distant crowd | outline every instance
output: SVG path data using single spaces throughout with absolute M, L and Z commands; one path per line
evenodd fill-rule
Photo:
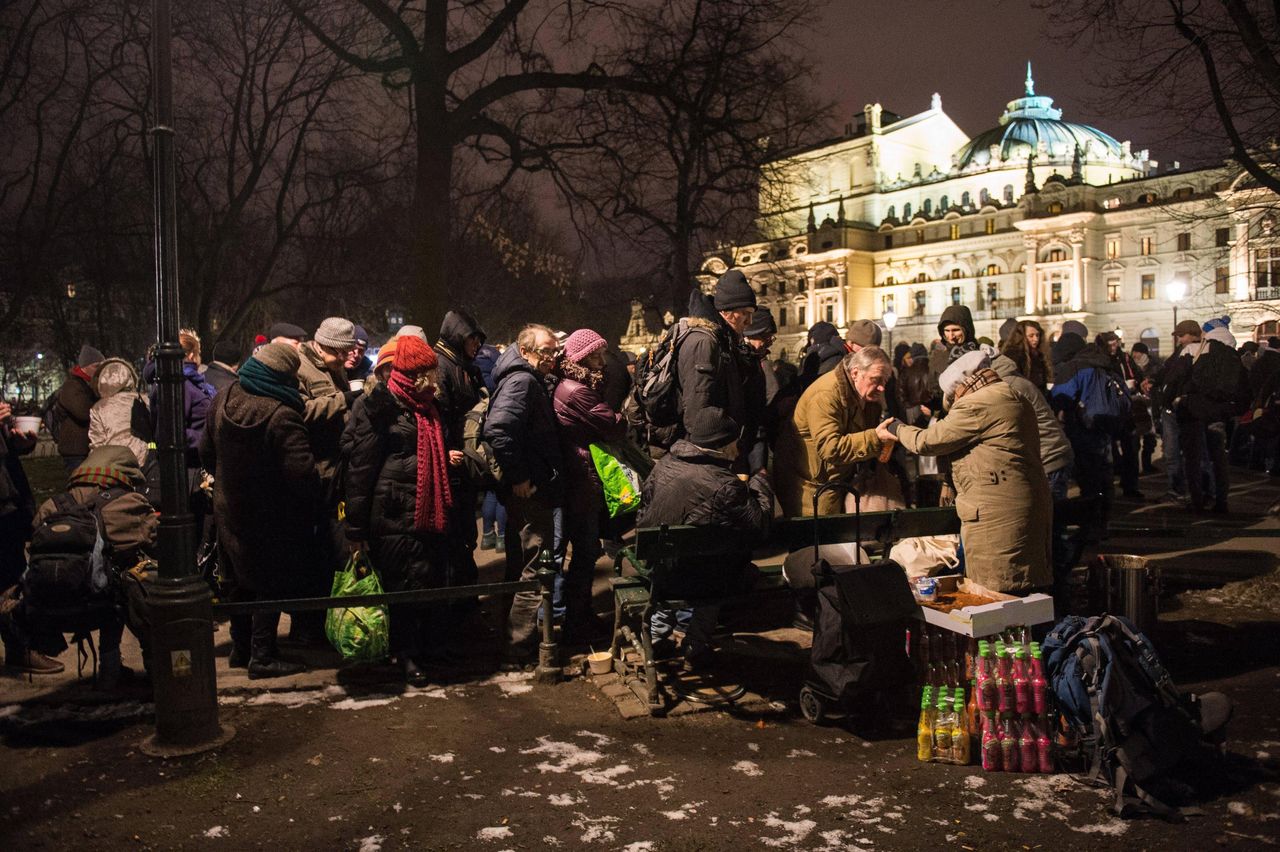
M 447 312 L 434 339 L 410 325 L 372 351 L 368 333 L 347 318 L 329 317 L 312 332 L 281 322 L 259 337 L 250 353 L 221 339 L 205 361 L 199 336 L 183 330 L 183 422 L 191 508 L 232 600 L 269 600 L 328 595 L 334 573 L 356 553 L 365 555 L 387 591 L 476 584 L 476 549 L 504 549 L 506 579 L 531 578 L 545 549 L 559 572 L 553 613 L 566 645 L 607 643 L 610 625 L 591 609 L 595 562 L 631 525 L 694 524 L 734 531 L 742 570 L 776 514 L 810 515 L 820 486 L 838 480 L 858 489 L 864 509 L 954 504 L 960 518 L 966 575 L 980 586 L 1019 595 L 1055 586 L 1054 504 L 1073 494 L 1096 499 L 1096 535 L 1105 529 L 1113 500 L 1164 500 L 1172 511 L 1227 512 L 1231 462 L 1280 473 L 1280 338 L 1237 345 L 1226 318 L 1178 322 L 1167 359 L 1074 320 L 1063 323 L 1053 342 L 1036 321 L 1007 321 L 995 341 L 977 337 L 969 309 L 958 305 L 943 311 L 936 340 L 881 349 L 881 328 L 870 320 L 813 325 L 799 365 L 769 358 L 777 327 L 740 271 L 730 270 L 640 358 L 616 350 L 591 328 L 565 333 L 531 322 L 505 347 L 492 346 L 478 321 L 460 309 Z M 69 576 L 67 519 L 88 517 L 85 580 L 89 588 L 126 574 L 154 549 L 158 479 L 154 439 L 157 392 L 154 359 L 108 358 L 87 344 L 43 415 L 68 472 L 67 492 L 36 507 L 19 459 L 38 439 L 0 402 L 0 626 L 8 665 L 36 674 L 60 671 L 66 627 L 33 602 L 58 591 L 40 576 Z M 456 658 L 459 630 L 482 614 L 474 597 L 451 602 L 395 606 L 390 611 L 390 650 L 409 684 L 427 683 L 432 667 Z M 257 679 L 292 674 L 303 667 L 279 651 L 279 611 L 232 618 L 230 663 Z M 675 630 L 682 630 L 684 664 L 692 670 L 712 664 L 716 605 L 653 615 L 658 653 L 676 653 Z M 537 650 L 540 599 L 535 592 L 515 594 L 502 625 L 506 665 L 525 668 Z M 119 646 L 127 617 L 97 615 L 100 684 L 109 689 L 134 675 L 121 665 Z M 638 513 L 614 512 L 601 452 L 642 480 Z M 323 644 L 322 614 L 294 613 L 288 639 L 306 645 Z M 1168 492 L 1144 496 L 1138 477 L 1152 471 L 1160 442 Z M 816 501 L 819 515 L 847 511 L 844 495 L 827 490 Z M 813 602 L 797 587 L 797 624 L 805 624 Z

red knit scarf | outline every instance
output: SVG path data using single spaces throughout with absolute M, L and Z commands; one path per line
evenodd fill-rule
M 393 368 L 387 382 L 388 389 L 415 414 L 417 430 L 417 475 L 414 520 L 415 530 L 440 533 L 446 530 L 447 512 L 453 501 L 450 489 L 442 425 L 434 399 L 434 390 L 418 392 L 411 377 Z

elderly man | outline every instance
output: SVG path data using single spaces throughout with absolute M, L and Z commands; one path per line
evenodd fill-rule
M 940 386 L 949 409 L 947 416 L 924 430 L 890 418 L 876 428 L 881 440 L 898 440 L 908 452 L 942 456 L 950 462 L 968 578 L 986 589 L 1009 593 L 1026 593 L 1051 586 L 1053 578 L 1051 560 L 1052 500 L 1041 460 L 1039 432 L 1035 410 L 991 369 L 988 354 L 976 350 L 960 357 L 940 376 Z
M 812 511 L 812 501 L 817 488 L 828 482 L 849 479 L 858 464 L 878 457 L 883 442 L 876 435 L 875 425 L 880 419 L 886 385 L 893 373 L 888 354 L 876 346 L 865 346 L 855 353 L 847 354 L 836 369 L 821 376 L 802 394 L 790 421 L 784 423 L 779 435 L 775 468 L 780 502 L 786 514 L 794 516 Z M 842 495 L 828 492 L 819 499 L 818 514 L 833 514 L 842 511 Z

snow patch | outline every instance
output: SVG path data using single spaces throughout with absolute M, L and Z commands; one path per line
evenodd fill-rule
M 511 838 L 513 834 L 509 826 L 494 826 L 479 829 L 476 834 L 476 839 L 488 842 L 503 839 Z
M 756 763 L 746 760 L 736 762 L 732 767 L 733 770 L 744 774 L 750 777 L 756 777 L 763 776 L 764 772 L 759 767 Z
M 358 699 L 349 698 L 335 702 L 329 705 L 331 709 L 340 710 L 352 710 L 356 711 L 375 707 L 388 705 L 398 700 L 397 696 L 390 697 Z
M 980 789 L 986 785 L 986 779 L 981 776 L 975 775 L 967 775 L 963 782 L 966 789 L 973 790 Z
M 805 819 L 794 821 L 786 821 L 779 818 L 775 812 L 771 812 L 763 821 L 768 828 L 780 829 L 785 833 L 780 837 L 760 837 L 759 839 L 763 844 L 773 847 L 796 846 L 803 842 L 813 831 L 818 826 L 814 820 Z
M 578 794 L 570 793 L 568 794 L 552 794 L 548 796 L 548 801 L 552 806 L 563 807 L 586 803 L 586 800 Z
M 584 843 L 612 843 L 617 839 L 613 827 L 621 821 L 619 817 L 607 816 L 596 818 L 591 818 L 580 812 L 575 813 L 576 818 L 570 824 L 584 832 L 579 839 Z
M 358 840 L 359 846 L 358 852 L 381 852 L 382 847 L 382 843 L 385 839 L 384 835 L 376 834 Z
M 429 759 L 435 762 L 446 764 L 453 763 L 456 756 L 453 752 L 445 752 L 445 753 L 429 755 Z
M 786 756 L 790 759 L 801 757 L 814 757 L 817 755 L 813 752 L 805 749 L 791 749 Z
M 622 852 L 655 852 L 657 847 L 653 841 L 637 841 L 620 848 Z
M 589 769 L 577 773 L 582 781 L 586 783 L 616 785 L 617 781 L 612 780 L 618 776 L 634 771 L 628 764 L 620 764 L 603 770 L 595 770 Z
M 227 837 L 228 833 L 227 829 L 221 825 L 216 825 L 203 832 L 203 837 L 213 839 Z

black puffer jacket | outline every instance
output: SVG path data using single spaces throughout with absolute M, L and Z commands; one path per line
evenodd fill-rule
M 678 355 L 678 379 L 681 392 L 681 416 L 684 435 L 689 431 L 689 418 L 704 410 L 712 411 L 715 415 L 731 422 L 733 430 L 741 429 L 745 422 L 742 368 L 739 359 L 737 336 L 725 323 L 705 296 L 695 290 L 690 299 L 690 315 L 687 320 L 692 330 L 680 343 Z
M 447 449 L 461 450 L 464 420 L 467 413 L 479 400 L 483 379 L 479 369 L 465 353 L 465 341 L 469 336 L 478 335 L 483 343 L 485 335 L 474 318 L 461 310 L 451 310 L 444 316 L 437 342 L 434 347 L 439 357 L 439 386 L 436 396 L 436 404 L 446 425 Z
M 728 461 L 707 454 L 685 439 L 673 444 L 669 453 L 659 460 L 642 487 L 642 502 L 637 521 L 639 527 L 652 527 L 664 524 L 718 527 L 737 534 L 734 538 L 743 563 L 749 562 L 752 545 L 767 534 L 772 517 L 774 495 L 767 476 L 757 473 L 745 483 L 732 472 Z M 694 569 L 706 560 L 695 558 L 686 566 Z
M 403 407 L 382 382 L 356 400 L 341 440 L 342 451 L 345 462 L 346 535 L 353 541 L 368 541 L 372 562 L 387 592 L 441 586 L 445 581 L 444 534 L 423 533 L 414 529 L 414 514 L 417 491 L 417 427 L 415 414 Z
M 815 324 L 810 328 L 807 338 L 808 343 L 801 367 L 801 388 L 806 388 L 819 377 L 837 366 L 847 351 L 837 329 L 833 324 L 823 321 Z
M 563 465 L 557 424 L 552 404 L 554 379 L 540 374 L 521 355 L 516 345 L 507 348 L 495 365 L 492 376 L 496 386 L 484 427 L 484 437 L 491 445 L 503 475 L 504 489 L 529 480 L 536 488 L 539 496 L 557 506 L 562 497 L 564 486 Z

